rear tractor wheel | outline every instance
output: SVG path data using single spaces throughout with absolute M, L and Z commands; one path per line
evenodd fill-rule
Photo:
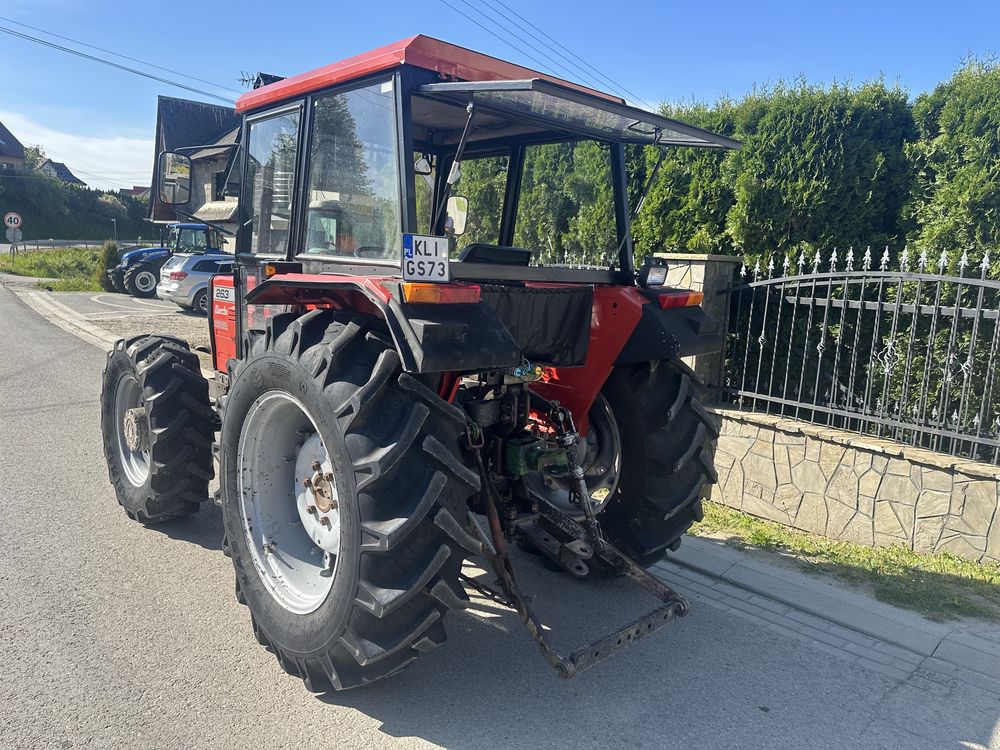
M 620 479 L 600 518 L 611 542 L 645 568 L 663 558 L 668 550 L 676 550 L 684 533 L 703 516 L 702 499 L 717 480 L 714 457 L 719 430 L 717 420 L 702 404 L 705 388 L 699 377 L 681 361 L 671 360 L 616 368 L 602 391 L 612 411 L 620 433 L 622 450 Z
M 194 512 L 208 496 L 208 484 L 213 475 L 211 450 L 216 418 L 209 401 L 207 381 L 202 377 L 198 358 L 183 341 L 166 337 L 143 336 L 117 342 L 109 354 L 103 377 L 101 404 L 103 442 L 111 481 L 119 501 L 130 518 L 149 524 L 167 520 Z
M 316 310 L 275 316 L 246 359 L 237 365 L 222 408 L 221 485 L 226 545 L 235 570 L 237 600 L 248 606 L 257 640 L 275 653 L 283 670 L 302 679 L 311 692 L 356 687 L 393 674 L 446 639 L 442 619 L 449 609 L 464 606 L 467 601 L 459 576 L 464 558 L 479 547 L 468 532 L 466 502 L 479 485 L 478 475 L 462 460 L 459 443 L 465 424 L 464 414 L 401 369 L 398 356 L 385 339 L 379 321 L 346 313 Z
M 714 416 L 707 412 L 700 400 L 703 387 L 694 372 L 678 361 L 664 361 L 615 368 L 588 414 L 589 430 L 580 447 L 580 460 L 592 507 L 610 542 L 645 568 L 663 558 L 667 550 L 676 550 L 686 530 L 704 515 L 701 502 L 708 485 L 717 481 L 713 461 L 718 430 Z M 530 475 L 524 477 L 534 495 L 541 496 L 565 513 L 582 521 L 583 513 L 563 481 Z M 591 572 L 601 576 L 611 573 L 601 562 L 588 561 Z

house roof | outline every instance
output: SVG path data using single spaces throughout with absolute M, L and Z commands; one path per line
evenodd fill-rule
M 86 185 L 83 181 L 76 177 L 64 163 L 53 161 L 55 160 L 47 159 L 42 165 L 42 168 L 49 166 L 53 169 L 57 178 L 65 182 L 73 184 Z
M 557 83 L 572 89 L 619 103 L 625 103 L 622 99 L 596 90 L 424 35 L 418 35 L 246 92 L 237 99 L 236 110 L 242 112 L 360 78 L 367 75 L 406 64 L 436 72 L 445 80 L 475 81 L 528 79 L 537 78 Z
M 25 159 L 24 147 L 12 133 L 0 121 L 0 156 L 5 156 L 10 158 L 21 159 Z
M 158 96 L 154 147 L 154 163 L 151 185 L 157 185 L 158 156 L 160 152 L 216 143 L 237 129 L 242 120 L 233 108 L 171 97 Z M 150 203 L 151 219 L 157 222 L 176 220 L 176 214 L 172 207 L 165 206 L 154 196 Z

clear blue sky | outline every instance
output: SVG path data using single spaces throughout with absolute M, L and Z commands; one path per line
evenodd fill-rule
M 651 104 L 693 97 L 710 101 L 725 93 L 737 97 L 756 85 L 803 75 L 812 82 L 859 81 L 882 75 L 916 95 L 948 77 L 966 54 L 985 56 L 1000 50 L 1000 2 L 958 0 L 948 3 L 916 1 L 815 3 L 803 2 L 598 2 L 594 0 L 502 1 L 616 82 Z M 282 2 L 111 2 L 103 0 L 3 0 L 0 15 L 237 89 L 241 71 L 294 74 L 419 32 L 538 68 L 569 56 L 549 43 L 540 53 L 529 48 L 543 46 L 520 30 L 513 40 L 476 12 L 514 14 L 490 0 L 431 0 L 310 3 Z M 0 118 L 24 143 L 42 142 L 57 160 L 65 161 L 92 185 L 148 184 L 156 95 L 197 96 L 0 33 L 0 70 L 4 71 L 0 102 Z M 458 12 L 469 16 L 522 49 L 514 49 Z M 0 19 L 0 26 L 39 36 L 36 32 Z

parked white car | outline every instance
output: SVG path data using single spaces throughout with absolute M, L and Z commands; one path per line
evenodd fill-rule
M 171 301 L 184 308 L 207 314 L 209 304 L 208 293 L 209 283 L 213 275 L 232 273 L 233 267 L 233 257 L 228 254 L 174 254 L 160 269 L 160 281 L 156 288 L 156 295 L 161 299 Z

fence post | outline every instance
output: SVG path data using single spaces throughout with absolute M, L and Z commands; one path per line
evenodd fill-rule
M 703 308 L 710 316 L 719 322 L 720 333 L 724 332 L 728 316 L 729 297 L 720 293 L 732 286 L 734 272 L 743 260 L 742 256 L 734 256 L 711 254 L 674 253 L 656 253 L 655 257 L 665 259 L 668 265 L 667 285 L 704 292 Z M 684 359 L 709 386 L 713 400 L 718 400 L 724 353 L 722 351 Z

